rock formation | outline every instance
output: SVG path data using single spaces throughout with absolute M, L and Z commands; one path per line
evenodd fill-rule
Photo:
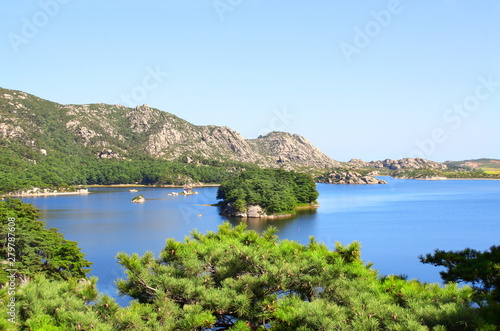
M 387 182 L 383 180 L 378 179 L 371 176 L 364 176 L 357 172 L 353 171 L 334 171 L 328 174 L 320 176 L 315 181 L 319 183 L 338 184 L 387 184 Z
M 402 158 L 404 159 L 396 160 L 388 159 L 381 161 L 376 161 L 366 162 L 362 160 L 356 159 L 352 159 L 347 163 L 354 168 L 379 168 L 377 169 L 387 168 L 391 170 L 395 170 L 408 168 L 415 169 L 429 169 L 444 170 L 448 168 L 448 166 L 444 164 L 432 161 L 427 160 L 422 158 Z

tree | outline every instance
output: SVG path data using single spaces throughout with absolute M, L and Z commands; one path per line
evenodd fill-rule
M 271 227 L 261 235 L 253 231 L 247 231 L 243 223 L 234 228 L 227 222 L 219 226 L 219 231 L 202 234 L 195 230 L 182 243 L 169 238 L 158 259 L 149 251 L 143 256 L 118 253 L 118 262 L 126 269 L 127 279 L 118 281 L 117 285 L 122 294 L 127 294 L 138 300 L 141 305 L 151 306 L 151 311 L 157 311 L 155 319 L 162 326 L 165 306 L 179 316 L 177 327 L 181 329 L 254 330 L 268 328 L 279 330 L 313 329 L 318 330 L 351 329 L 448 329 L 475 330 L 485 323 L 476 311 L 468 306 L 473 289 L 466 287 L 460 290 L 455 284 L 441 288 L 436 284 L 424 284 L 415 280 L 409 281 L 393 276 L 379 278 L 377 273 L 360 260 L 360 245 L 356 242 L 347 247 L 337 244 L 336 250 L 332 251 L 312 237 L 308 245 L 286 240 L 277 241 L 276 228 Z
M 39 220 L 39 211 L 30 204 L 24 203 L 18 199 L 8 198 L 0 203 L 0 219 L 1 229 L 0 236 L 1 240 L 0 255 L 4 256 L 8 264 L 2 264 L 2 274 L 7 269 L 17 269 L 16 276 L 25 280 L 33 276 L 37 273 L 42 273 L 51 279 L 87 278 L 92 263 L 86 260 L 76 242 L 67 240 L 55 228 L 45 229 L 45 222 Z M 9 242 L 13 244 L 9 246 Z
M 477 310 L 470 307 L 473 290 L 469 287 L 460 288 L 452 284 L 442 288 L 435 284 L 430 285 L 413 280 L 409 281 L 394 276 L 382 277 L 360 260 L 360 245 L 357 241 L 345 247 L 338 243 L 333 251 L 312 237 L 306 246 L 289 240 L 278 241 L 275 228 L 271 227 L 261 235 L 240 225 L 234 228 L 227 222 L 219 226 L 219 231 L 202 234 L 195 230 L 181 243 L 170 238 L 157 260 L 150 251 L 140 258 L 137 254 L 118 253 L 118 261 L 127 271 L 127 280 L 118 280 L 117 284 L 122 294 L 128 294 L 137 299 L 129 307 L 121 308 L 110 297 L 97 294 L 95 277 L 88 280 L 68 279 L 50 280 L 43 274 L 37 274 L 24 286 L 16 288 L 16 323 L 9 322 L 6 289 L 0 290 L 0 330 L 243 330 L 368 330 L 493 330 L 495 325 L 486 323 Z
M 495 300 L 500 303 L 500 246 L 491 246 L 489 251 L 482 252 L 469 248 L 459 251 L 445 251 L 436 249 L 433 254 L 429 254 L 419 257 L 422 263 L 446 267 L 447 271 L 440 271 L 441 278 L 446 282 L 462 282 L 471 283 L 476 290 L 480 293 L 491 292 L 491 297 Z

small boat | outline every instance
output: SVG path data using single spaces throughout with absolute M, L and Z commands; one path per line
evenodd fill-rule
M 196 216 L 201 217 L 204 215 L 201 213 Z
M 138 192 L 138 190 L 136 189 L 129 189 L 129 192 Z

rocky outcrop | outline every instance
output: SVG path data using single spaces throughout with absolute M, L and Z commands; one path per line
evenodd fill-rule
M 246 210 L 243 212 L 238 210 L 234 208 L 232 203 L 227 203 L 225 207 L 224 206 L 221 212 L 222 216 L 223 215 L 235 217 L 250 218 L 267 218 L 271 215 L 267 215 L 261 206 L 257 205 L 248 205 L 246 206 Z
M 136 203 L 142 203 L 146 202 L 146 200 L 143 195 L 139 195 L 135 197 L 131 200 L 131 202 Z
M 294 216 L 292 213 L 288 214 L 277 214 L 279 215 L 274 214 L 268 215 L 265 211 L 261 206 L 257 205 L 246 205 L 244 212 L 240 211 L 234 208 L 232 203 L 228 203 L 222 207 L 220 214 L 226 216 L 242 218 L 258 218 L 265 219 L 286 218 Z M 313 209 L 318 207 L 319 205 L 312 204 L 306 207 L 296 207 L 299 209 L 311 208 Z
M 335 171 L 328 174 L 320 176 L 315 180 L 319 183 L 338 184 L 387 184 L 387 182 L 383 180 L 378 179 L 371 176 L 364 176 L 357 172 L 353 171 Z
M 19 126 L 11 125 L 13 124 L 0 123 L 0 136 L 1 138 L 12 139 L 10 138 L 19 139 L 26 135 L 25 134 L 24 130 Z
M 94 131 L 85 127 L 81 127 L 78 133 L 81 137 L 81 140 L 84 146 L 86 147 L 91 141 L 91 139 L 97 136 L 101 136 Z
M 305 138 L 297 134 L 293 134 L 282 132 L 272 132 L 256 139 L 248 140 L 249 144 L 253 146 L 258 152 L 273 159 L 275 164 L 284 165 L 297 165 L 309 167 L 324 168 L 330 168 L 339 166 L 340 162 L 334 160 L 327 156 L 314 146 Z
M 391 170 L 406 169 L 429 169 L 444 170 L 448 168 L 448 166 L 444 164 L 432 161 L 427 160 L 422 158 L 405 158 L 398 160 L 388 159 L 381 161 L 376 161 L 366 162 L 362 160 L 356 159 L 352 159 L 347 163 L 354 168 L 376 168 L 381 169 L 386 168 Z
M 103 148 L 99 153 L 98 151 L 97 156 L 102 159 L 123 159 L 119 152 L 116 152 L 110 149 Z

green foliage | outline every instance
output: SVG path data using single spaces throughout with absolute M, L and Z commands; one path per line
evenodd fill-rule
M 199 233 L 196 229 L 181 243 L 170 238 L 157 260 L 150 251 L 143 255 L 118 253 L 118 262 L 126 269 L 127 279 L 117 280 L 118 290 L 135 298 L 129 307 L 121 308 L 109 296 L 96 294 L 96 277 L 89 280 L 52 280 L 41 274 L 35 275 L 26 285 L 16 288 L 16 324 L 7 321 L 5 289 L 0 290 L 0 327 L 5 330 L 270 330 L 493 330 L 497 326 L 485 322 L 481 310 L 470 308 L 474 292 L 470 287 L 458 288 L 456 284 L 449 284 L 442 288 L 436 284 L 427 284 L 394 276 L 379 278 L 378 273 L 360 260 L 360 244 L 355 242 L 346 247 L 337 242 L 334 252 L 311 236 L 307 246 L 290 240 L 278 241 L 275 227 L 270 227 L 261 235 L 254 231 L 248 231 L 243 224 L 233 228 L 229 223 L 220 224 L 218 232 Z
M 496 246 L 492 246 L 489 251 L 482 252 L 469 248 L 459 251 L 451 251 L 435 250 L 433 254 L 429 254 L 419 257 L 422 263 L 430 264 L 447 268 L 447 270 L 439 272 L 442 278 L 445 282 L 463 282 L 470 283 L 481 292 L 487 292 L 491 291 L 493 299 L 500 302 L 500 247 Z
M 268 214 L 287 212 L 293 211 L 298 204 L 306 204 L 311 203 L 316 200 L 319 195 L 316 189 L 316 184 L 310 175 L 296 172 L 289 172 L 279 169 L 255 169 L 244 171 L 230 178 L 222 183 L 219 188 L 217 194 L 217 199 L 220 199 L 227 203 L 233 203 L 235 208 L 243 212 L 247 205 L 259 205 L 265 209 Z
M 360 245 L 356 242 L 347 247 L 337 244 L 334 252 L 312 238 L 307 246 L 289 240 L 277 241 L 276 228 L 271 228 L 262 235 L 245 229 L 243 224 L 233 228 L 227 222 L 219 226 L 219 231 L 202 234 L 194 230 L 184 243 L 169 239 L 157 260 L 150 251 L 143 256 L 120 253 L 117 258 L 127 273 L 127 279 L 118 281 L 117 285 L 121 292 L 135 298 L 143 305 L 152 305 L 154 312 L 160 303 L 167 302 L 175 306 L 174 315 L 182 312 L 188 318 L 176 325 L 182 329 L 210 328 L 215 329 L 254 330 L 265 328 L 280 330 L 338 329 L 355 330 L 365 329 L 384 330 L 476 330 L 487 326 L 477 311 L 469 307 L 474 291 L 468 287 L 461 289 L 454 284 L 442 288 L 435 284 L 428 285 L 415 280 L 409 281 L 393 276 L 380 279 L 377 272 L 364 265 L 360 259 Z
M 249 166 L 235 162 L 214 162 L 209 165 L 160 160 L 151 158 L 144 158 L 129 160 L 98 159 L 91 155 L 79 157 L 62 157 L 48 156 L 34 164 L 30 162 L 20 159 L 18 154 L 11 150 L 4 148 L 0 148 L 0 192 L 11 192 L 22 189 L 34 187 L 49 188 L 51 189 L 79 185 L 141 184 L 146 185 L 182 185 L 193 182 L 218 183 L 229 177 L 229 170 L 234 171 Z
M 477 290 L 475 301 L 483 307 L 482 311 L 488 320 L 494 320 L 500 325 L 500 246 L 492 246 L 489 251 L 483 252 L 468 248 L 460 251 L 451 251 L 435 250 L 433 254 L 429 254 L 419 257 L 422 263 L 431 264 L 435 266 L 441 266 L 447 269 L 440 272 L 441 278 L 446 282 L 462 282 L 472 284 L 473 288 Z
M 87 261 L 75 242 L 64 239 L 63 235 L 53 228 L 45 229 L 45 222 L 38 221 L 39 211 L 30 204 L 24 203 L 18 199 L 8 198 L 0 203 L 0 220 L 1 224 L 0 239 L 3 244 L 0 248 L 0 255 L 6 257 L 8 264 L 3 264 L 1 270 L 5 276 L 5 269 L 17 269 L 16 278 L 26 279 L 33 276 L 37 273 L 42 273 L 51 279 L 85 278 L 90 271 L 91 262 Z M 9 247 L 8 242 L 14 244 Z

